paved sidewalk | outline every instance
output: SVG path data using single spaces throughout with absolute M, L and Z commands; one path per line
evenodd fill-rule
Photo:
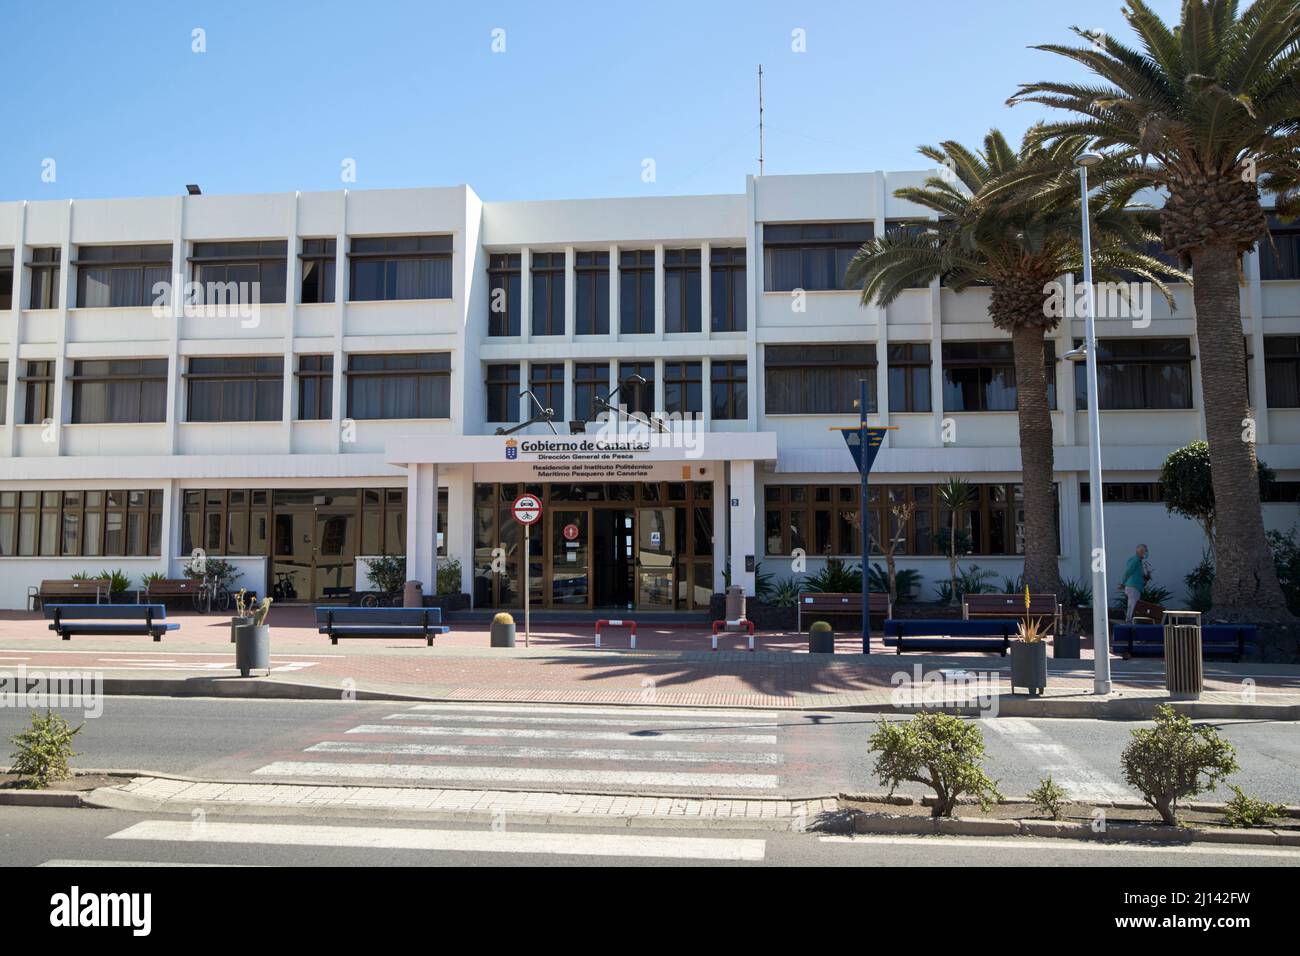
M 324 786 L 190 781 L 172 778 L 140 776 L 120 785 L 92 791 L 90 803 L 122 809 L 143 809 L 185 812 L 200 806 L 215 811 L 228 807 L 256 807 L 290 810 L 359 809 L 389 811 L 413 811 L 461 815 L 468 819 L 493 818 L 507 825 L 510 815 L 558 817 L 595 817 L 603 821 L 628 820 L 786 821 L 813 820 L 817 814 L 838 809 L 835 797 L 801 800 L 724 798 L 720 799 L 522 791 L 440 789 L 433 788 Z

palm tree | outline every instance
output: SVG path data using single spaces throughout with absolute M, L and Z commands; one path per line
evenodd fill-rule
M 952 141 L 919 149 L 923 155 L 945 166 L 945 175 L 928 177 L 922 186 L 897 190 L 895 195 L 931 210 L 940 218 L 915 228 L 892 231 L 865 244 L 847 268 L 846 279 L 853 284 L 863 283 L 862 304 L 888 305 L 908 289 L 940 277 L 955 292 L 977 285 L 990 286 L 990 316 L 995 327 L 1012 335 L 1025 513 L 1025 580 L 1036 593 L 1059 593 L 1057 507 L 1054 492 L 1054 455 L 1045 363 L 1045 335 L 1059 324 L 1061 311 L 1049 307 L 1049 290 L 1060 290 L 1059 278 L 1082 270 L 1080 203 L 1072 162 L 1087 140 L 1063 138 L 1047 146 L 1037 146 L 1031 131 L 1017 152 L 997 129 L 990 131 L 979 153 Z M 1093 262 L 1100 278 L 1126 272 L 1152 283 L 1171 298 L 1159 275 L 1169 268 L 1142 250 L 1156 238 L 1126 197 L 1116 190 L 1093 210 Z
M 1022 85 L 1009 103 L 1033 102 L 1078 113 L 1079 117 L 1037 127 L 1036 139 L 1090 137 L 1098 148 L 1119 147 L 1133 157 L 1112 166 L 1115 188 L 1158 187 L 1167 195 L 1160 217 L 1163 246 L 1192 268 L 1198 349 L 1219 534 L 1220 559 L 1213 589 L 1213 611 L 1226 619 L 1281 620 L 1289 618 L 1265 535 L 1253 443 L 1244 440 L 1243 422 L 1249 417 L 1239 298 L 1239 261 L 1268 231 L 1258 187 L 1294 188 L 1300 133 L 1300 1 L 1258 0 L 1239 15 L 1235 0 L 1183 0 L 1180 23 L 1170 28 L 1140 0 L 1128 0 L 1125 16 L 1140 41 L 1141 50 L 1073 28 L 1090 43 L 1082 47 L 1047 45 L 1037 47 L 1082 64 L 1103 80 L 1101 84 L 1044 82 Z
M 959 599 L 958 590 L 957 559 L 957 542 L 959 513 L 972 507 L 978 503 L 979 497 L 978 490 L 970 483 L 954 475 L 939 484 L 936 489 L 937 502 L 949 513 L 948 544 L 948 555 L 950 574 L 950 604 L 956 605 Z

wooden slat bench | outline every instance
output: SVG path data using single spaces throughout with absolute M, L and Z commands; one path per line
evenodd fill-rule
M 1016 594 L 966 594 L 963 599 L 963 620 L 1016 618 L 1023 619 L 1026 614 L 1024 593 Z M 1052 634 L 1060 633 L 1062 608 L 1054 594 L 1038 594 L 1030 593 L 1029 617 L 1052 622 Z
M 328 600 L 333 601 L 351 601 L 353 594 L 353 588 L 345 586 L 331 586 L 323 588 L 323 597 Z
M 202 582 L 186 578 L 180 579 L 153 579 L 147 585 L 145 596 L 147 600 L 160 603 L 168 599 L 188 599 L 192 601 L 195 594 L 202 588 Z
M 984 619 L 968 621 L 933 619 L 892 619 L 884 622 L 884 646 L 895 646 L 899 655 L 908 649 L 973 650 L 999 650 L 1003 657 L 1008 653 L 1011 639 L 1017 634 L 1018 621 L 1010 619 Z
M 1248 650 L 1253 649 L 1256 637 L 1256 626 L 1247 624 L 1209 624 L 1201 627 L 1203 657 L 1222 657 L 1240 661 Z M 1154 624 L 1116 624 L 1113 631 L 1112 648 L 1127 657 L 1146 656 L 1164 656 L 1164 626 Z
M 166 609 L 162 604 L 105 605 L 73 604 L 68 605 L 52 604 L 43 606 L 44 617 L 52 622 L 48 627 L 64 640 L 69 640 L 74 634 L 115 636 L 120 635 L 149 635 L 157 643 L 166 632 L 179 629 L 179 624 L 166 622 Z
M 802 592 L 798 595 L 797 629 L 803 634 L 802 617 L 806 611 L 814 621 L 821 618 L 835 616 L 851 616 L 860 622 L 862 615 L 862 595 L 858 593 Z M 870 595 L 870 615 L 872 624 L 877 625 L 892 617 L 892 606 L 887 593 L 872 591 Z
M 42 607 L 51 602 L 64 602 L 76 600 L 98 603 L 109 600 L 111 593 L 111 582 L 106 579 L 82 579 L 80 580 L 43 580 L 35 596 L 39 598 Z
M 377 608 L 320 606 L 315 609 L 319 633 L 329 636 L 332 644 L 336 645 L 341 638 L 423 638 L 430 647 L 435 636 L 449 632 L 450 628 L 441 624 L 441 608 Z

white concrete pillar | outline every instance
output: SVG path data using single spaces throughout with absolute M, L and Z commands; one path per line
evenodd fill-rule
M 460 586 L 462 593 L 473 595 L 474 553 L 473 465 L 465 464 L 450 476 L 448 487 L 446 554 L 448 558 L 454 558 L 460 561 L 462 571 Z
M 520 251 L 520 305 L 521 343 L 527 343 L 531 341 L 532 308 L 531 249 L 523 246 Z
M 654 247 L 654 333 L 657 339 L 663 339 L 665 334 L 666 320 L 665 263 L 665 245 L 657 242 Z
M 712 322 L 711 311 L 712 307 L 711 298 L 711 265 L 710 261 L 711 245 L 708 241 L 701 244 L 701 262 L 700 266 L 701 284 L 701 331 L 706 340 L 711 337 Z
M 755 462 L 751 460 L 739 460 L 730 462 L 730 474 L 729 529 L 731 553 L 730 563 L 731 583 L 744 587 L 746 595 L 752 595 L 755 585 L 755 575 L 753 571 L 746 571 L 746 557 L 750 558 L 751 567 L 756 558 L 756 499 Z
M 725 574 L 727 555 L 727 520 L 728 506 L 726 472 L 726 462 L 716 462 L 714 466 L 712 482 L 713 510 L 713 547 L 714 593 L 725 593 Z
M 425 595 L 436 594 L 436 549 L 438 492 L 438 464 L 408 464 L 407 469 L 407 497 L 406 508 L 407 530 L 407 580 L 417 580 L 422 583 Z

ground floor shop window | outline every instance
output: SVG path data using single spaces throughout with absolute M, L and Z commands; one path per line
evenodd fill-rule
M 74 556 L 97 557 L 158 556 L 161 552 L 161 539 L 163 491 L 156 490 L 24 490 L 0 491 L 0 556 Z

